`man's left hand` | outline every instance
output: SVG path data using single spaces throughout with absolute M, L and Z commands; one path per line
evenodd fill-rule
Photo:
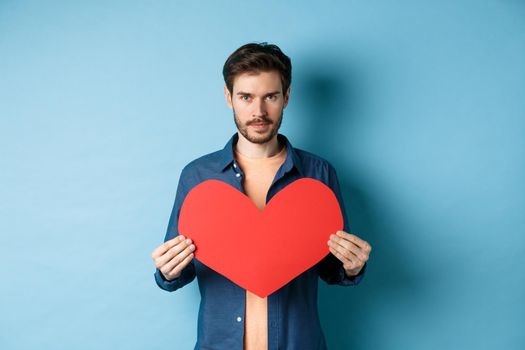
M 368 259 L 371 251 L 371 247 L 369 243 L 352 234 L 342 231 L 337 231 L 335 235 L 334 234 L 330 235 L 330 239 L 328 242 L 330 252 L 338 258 L 343 264 L 346 275 L 350 277 L 355 276 L 360 272 Z

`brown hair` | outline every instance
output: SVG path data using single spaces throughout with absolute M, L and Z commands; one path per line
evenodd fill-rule
M 263 43 L 249 43 L 242 46 L 232 53 L 225 62 L 223 69 L 223 75 L 225 83 L 230 93 L 233 93 L 233 82 L 236 75 L 248 72 L 266 72 L 275 70 L 280 73 L 283 92 L 283 96 L 288 89 L 291 83 L 291 61 L 289 57 L 285 55 L 277 45 L 261 42 Z

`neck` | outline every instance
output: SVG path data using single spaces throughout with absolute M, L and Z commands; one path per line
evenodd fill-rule
M 280 146 L 278 141 L 277 134 L 269 141 L 263 144 L 259 144 L 253 143 L 249 141 L 239 132 L 238 133 L 239 137 L 236 146 L 237 151 L 243 155 L 250 158 L 264 158 L 271 157 L 277 154 L 280 150 Z

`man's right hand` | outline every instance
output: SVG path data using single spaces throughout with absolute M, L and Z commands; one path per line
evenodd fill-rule
M 193 252 L 196 248 L 192 243 L 191 239 L 185 239 L 184 236 L 180 235 L 165 242 L 154 250 L 152 253 L 152 258 L 154 261 L 156 266 L 160 271 L 166 280 L 170 281 L 177 278 L 181 275 L 181 271 L 190 263 L 194 256 Z

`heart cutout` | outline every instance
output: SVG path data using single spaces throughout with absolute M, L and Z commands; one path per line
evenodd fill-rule
M 343 219 L 337 198 L 331 189 L 320 181 L 309 178 L 303 178 L 293 182 L 274 195 L 261 212 L 248 197 L 228 183 L 217 180 L 207 180 L 194 187 L 187 195 L 180 211 L 178 228 L 180 233 L 193 240 L 196 248 L 195 257 L 204 264 L 243 288 L 261 297 L 265 297 L 277 290 L 324 258 L 330 252 L 327 243 L 330 235 L 343 228 Z

